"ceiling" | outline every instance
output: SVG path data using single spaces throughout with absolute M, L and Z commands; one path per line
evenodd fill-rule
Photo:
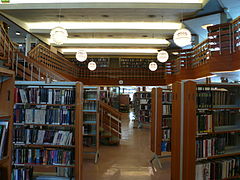
M 115 1 L 119 3 L 107 2 L 102 3 L 98 0 L 94 3 L 90 0 L 86 0 L 82 2 L 75 0 L 68 0 L 73 3 L 67 3 L 63 0 L 57 2 L 57 0 L 51 0 L 45 1 L 45 4 L 26 0 L 19 3 L 21 0 L 15 0 L 16 4 L 1 4 L 0 11 L 3 15 L 10 19 L 31 33 L 39 37 L 44 41 L 48 43 L 49 34 L 52 27 L 51 26 L 38 23 L 53 23 L 57 24 L 70 23 L 66 28 L 69 34 L 69 39 L 78 39 L 77 43 L 66 43 L 60 46 L 55 46 L 59 48 L 69 48 L 73 47 L 78 48 L 150 48 L 156 49 L 167 48 L 172 41 L 173 34 L 179 27 L 184 26 L 180 22 L 181 19 L 189 19 L 183 22 L 192 32 L 192 33 L 200 36 L 200 40 L 206 38 L 206 31 L 201 29 L 201 25 L 206 22 L 212 22 L 215 24 L 220 22 L 219 11 L 222 11 L 223 5 L 226 7 L 235 0 L 221 0 L 222 4 L 217 1 L 219 0 L 210 0 L 209 2 L 206 0 L 192 0 L 187 2 L 183 0 L 173 0 L 169 1 L 159 0 L 150 0 L 146 4 L 143 0 L 138 3 Z M 134 23 L 142 23 L 141 28 L 133 28 L 127 25 L 122 28 L 113 27 L 109 28 L 105 27 L 84 27 L 80 25 L 76 28 L 73 27 L 77 23 L 99 23 L 97 22 L 104 23 L 108 22 L 113 23 L 121 23 L 125 22 Z M 142 39 L 141 43 L 120 43 L 106 43 L 105 39 Z M 209 13 L 218 12 L 217 15 L 206 16 L 205 18 L 196 19 L 199 13 L 204 14 L 204 7 L 206 7 L 213 2 L 218 4 L 218 6 L 214 5 L 206 10 L 211 12 Z M 168 44 L 145 43 L 145 41 L 150 39 L 165 39 L 169 41 Z M 103 43 L 95 44 L 93 40 L 91 43 L 82 43 L 81 38 L 88 39 L 103 39 Z M 170 28 L 162 23 L 175 23 L 177 24 L 176 28 Z M 177 48 L 174 44 L 170 44 L 170 48 Z M 152 27 L 145 23 L 153 23 Z M 183 3 L 175 3 L 178 1 Z

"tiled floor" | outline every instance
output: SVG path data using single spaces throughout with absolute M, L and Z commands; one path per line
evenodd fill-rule
M 83 180 L 170 180 L 170 159 L 162 159 L 163 168 L 161 169 L 155 165 L 153 168 L 149 162 L 153 155 L 150 150 L 150 129 L 139 129 L 133 128 L 133 121 L 129 120 L 128 114 L 125 114 L 123 119 L 122 130 L 122 138 L 120 146 L 100 146 L 100 155 L 99 162 L 94 165 L 93 161 L 87 160 L 84 161 L 84 176 Z

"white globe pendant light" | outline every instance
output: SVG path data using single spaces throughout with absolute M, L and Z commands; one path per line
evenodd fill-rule
M 95 70 L 97 66 L 95 62 L 92 61 L 88 63 L 88 69 L 92 71 L 94 71 Z
M 173 39 L 175 44 L 180 47 L 183 47 L 191 44 L 191 32 L 187 29 L 183 28 L 178 30 L 174 33 Z
M 84 50 L 78 50 L 76 54 L 76 58 L 78 61 L 83 62 L 87 59 L 87 52 Z
M 68 35 L 67 30 L 62 27 L 58 26 L 58 27 L 53 28 L 50 33 L 50 37 L 53 42 L 58 45 L 60 45 L 67 41 Z
M 157 56 L 157 60 L 163 63 L 167 61 L 169 59 L 169 55 L 167 51 L 163 50 L 159 51 L 161 52 L 158 52 Z
M 149 69 L 152 71 L 156 71 L 158 67 L 157 63 L 153 62 L 152 61 L 149 65 Z

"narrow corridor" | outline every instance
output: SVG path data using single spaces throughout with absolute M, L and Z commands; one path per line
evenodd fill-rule
M 133 128 L 133 121 L 129 119 L 129 114 L 123 114 L 122 131 L 122 138 L 120 146 L 100 146 L 100 157 L 98 163 L 94 164 L 92 160 L 85 160 L 83 169 L 84 175 L 84 180 L 170 180 L 170 159 L 164 159 L 161 161 L 164 168 L 160 169 L 155 163 L 154 169 L 149 162 L 153 155 L 150 149 L 150 129 L 139 129 Z

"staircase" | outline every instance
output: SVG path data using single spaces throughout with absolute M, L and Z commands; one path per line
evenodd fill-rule
M 100 115 L 100 142 L 105 145 L 118 145 L 120 141 L 121 137 L 121 112 L 120 112 L 114 108 L 103 102 L 100 102 L 100 111 L 99 109 Z
M 56 63 L 54 64 L 49 60 L 53 58 L 50 56 L 44 58 L 40 60 L 38 59 L 34 59 L 37 57 L 32 55 L 37 52 L 34 48 L 31 53 L 32 56 L 26 56 L 18 50 L 17 45 L 12 42 L 4 28 L 3 23 L 0 22 L 0 65 L 1 67 L 5 67 L 14 71 L 16 76 L 16 79 L 20 80 L 37 81 L 46 81 L 50 80 L 61 81 L 69 81 L 73 79 L 65 75 L 66 69 L 65 71 L 66 65 L 67 64 L 61 62 L 61 66 Z

